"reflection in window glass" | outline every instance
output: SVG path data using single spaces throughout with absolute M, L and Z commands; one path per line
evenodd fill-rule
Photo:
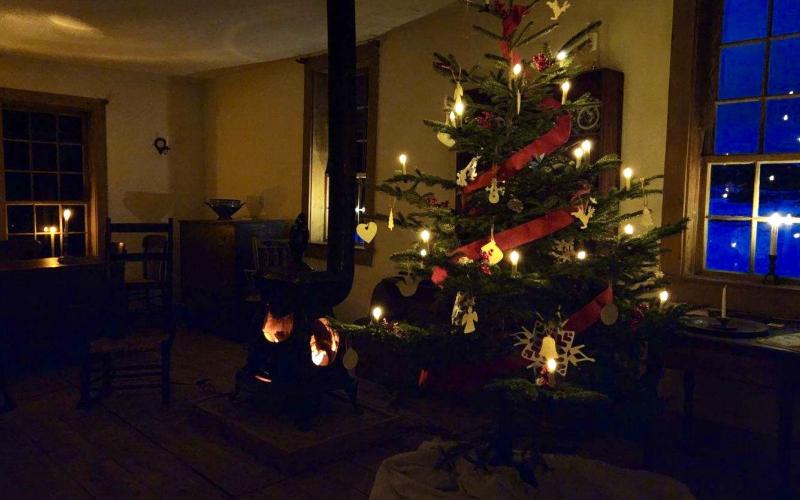
M 4 154 L 5 170 L 29 170 L 29 148 L 27 142 L 13 141 L 6 140 L 3 145 L 4 147 Z
M 721 57 L 719 95 L 720 99 L 751 97 L 760 96 L 762 92 L 763 69 L 765 60 L 765 43 L 759 43 L 722 48 Z
M 759 206 L 759 216 L 767 217 L 776 212 L 784 215 L 789 214 L 800 216 L 800 163 L 783 163 L 781 164 L 762 164 L 760 173 Z
M 796 0 L 773 0 L 772 36 L 782 35 L 800 32 L 800 3 Z
M 756 153 L 759 148 L 759 133 L 761 113 L 761 106 L 759 102 L 744 102 L 746 103 L 722 104 L 718 105 L 715 144 L 715 153 L 720 154 L 737 154 Z
M 744 164 L 742 165 L 716 165 L 711 168 L 711 177 L 709 191 L 709 215 L 722 216 L 752 216 L 755 169 L 755 164 Z
M 724 8 L 723 25 L 723 32 L 722 39 L 724 43 L 764 37 L 767 35 L 767 24 L 769 0 L 726 0 Z
M 800 39 L 796 38 L 773 41 L 771 45 L 768 92 L 771 95 L 787 94 L 800 91 L 800 58 L 796 57 L 800 49 Z
M 747 221 L 731 221 L 709 220 L 708 225 L 706 255 L 706 269 L 718 271 L 749 272 L 749 260 L 751 233 L 751 223 Z
M 790 226 L 782 225 L 778 232 L 776 272 L 779 276 L 800 278 L 800 225 L 795 224 Z M 757 228 L 755 266 L 755 273 L 764 274 L 768 273 L 770 238 L 771 229 L 769 223 L 758 223 Z
M 778 99 L 768 101 L 767 106 L 766 128 L 765 132 L 764 153 L 784 153 L 800 151 L 800 99 Z
M 31 205 L 12 205 L 7 208 L 8 232 L 11 233 L 32 233 L 34 229 L 33 208 Z

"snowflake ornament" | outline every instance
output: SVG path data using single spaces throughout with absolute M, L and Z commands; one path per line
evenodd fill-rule
M 559 321 L 545 322 L 537 319 L 532 330 L 523 327 L 521 331 L 514 334 L 516 341 L 515 346 L 523 346 L 521 356 L 531 363 L 526 367 L 538 371 L 545 366 L 547 361 L 541 352 L 544 338 L 549 336 L 555 339 L 558 356 L 556 373 L 566 377 L 569 365 L 575 366 L 583 362 L 595 362 L 595 359 L 590 357 L 583 352 L 584 345 L 573 346 L 576 332 L 562 329 L 566 321 Z
M 575 254 L 574 240 L 554 240 L 553 250 L 550 254 L 558 264 L 564 264 L 572 261 Z

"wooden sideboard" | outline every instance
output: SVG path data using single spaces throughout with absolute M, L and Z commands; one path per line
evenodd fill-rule
M 236 339 L 243 339 L 252 314 L 245 303 L 249 288 L 245 271 L 253 268 L 253 237 L 263 240 L 283 239 L 288 238 L 292 220 L 232 220 L 224 221 L 202 220 L 180 220 L 180 268 L 181 300 L 186 309 L 190 323 L 212 333 Z

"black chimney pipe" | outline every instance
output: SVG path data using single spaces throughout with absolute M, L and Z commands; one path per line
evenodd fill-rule
M 327 174 L 329 178 L 328 250 L 327 270 L 337 282 L 327 302 L 332 306 L 342 302 L 348 295 L 352 287 L 354 268 L 354 235 L 356 220 L 355 213 L 356 187 L 355 182 L 356 176 L 353 162 L 354 152 L 354 123 L 356 100 L 355 92 L 356 54 L 355 0 L 327 0 L 329 129 Z

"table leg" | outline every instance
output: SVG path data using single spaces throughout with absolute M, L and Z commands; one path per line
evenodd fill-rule
M 689 447 L 692 440 L 694 412 L 694 401 L 695 377 L 694 371 L 690 370 L 685 370 L 683 376 L 683 413 L 682 430 L 684 445 Z
M 778 430 L 778 467 L 781 497 L 784 498 L 792 498 L 792 444 L 794 393 L 794 388 L 791 375 L 784 372 L 780 376 L 778 391 L 778 409 L 779 413 Z

